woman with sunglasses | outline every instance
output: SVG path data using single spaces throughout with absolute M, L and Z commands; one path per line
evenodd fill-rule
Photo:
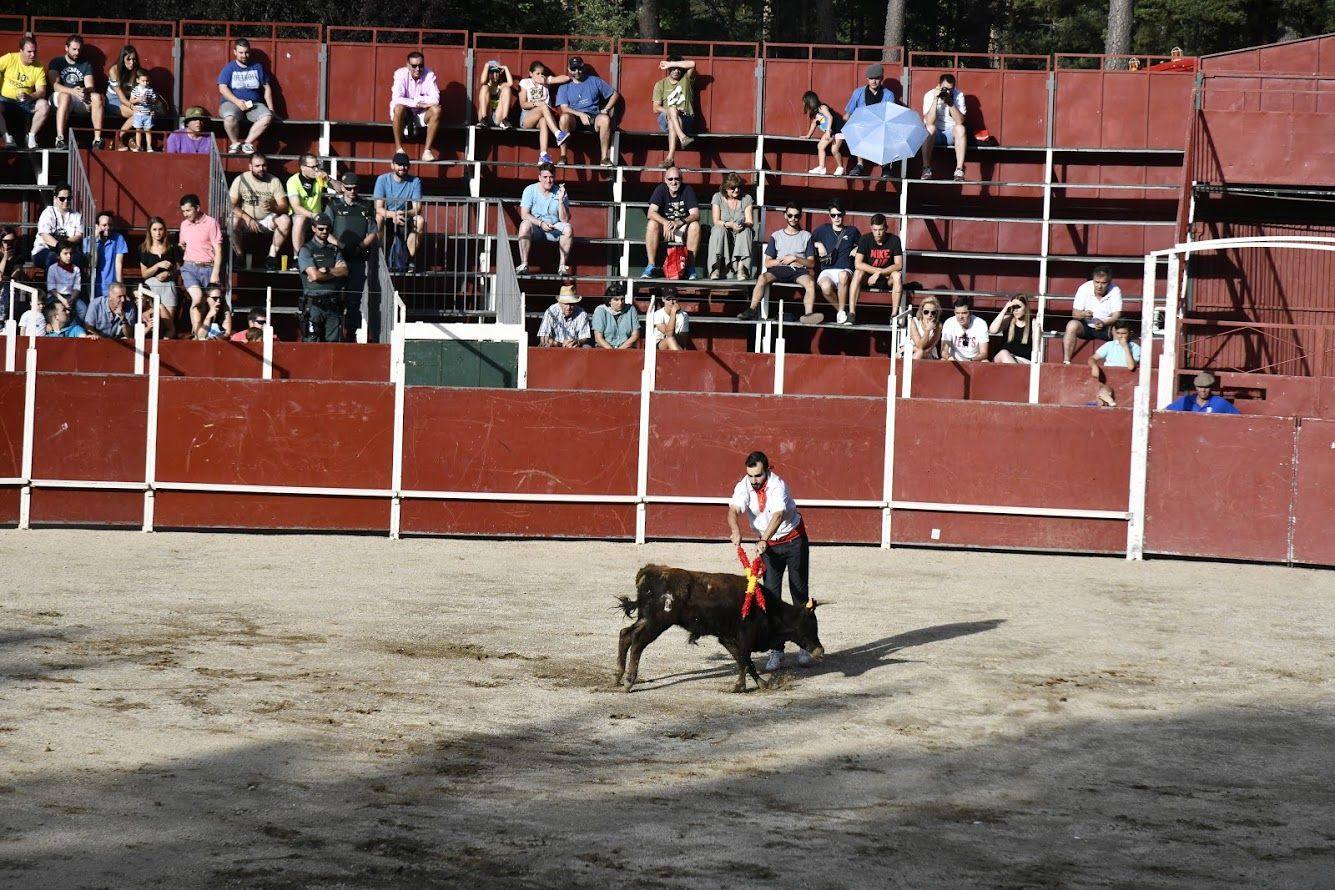
M 728 173 L 724 178 L 721 191 L 714 196 L 711 202 L 712 224 L 708 249 L 708 266 L 710 279 L 732 278 L 743 280 L 750 279 L 754 226 L 754 201 L 751 196 L 742 194 L 742 179 L 737 173 Z
M 907 329 L 910 340 L 904 343 L 905 353 L 911 347 L 913 360 L 936 359 L 940 357 L 939 351 L 941 334 L 939 301 L 933 296 L 926 296 L 918 308 L 916 315 L 910 316 Z

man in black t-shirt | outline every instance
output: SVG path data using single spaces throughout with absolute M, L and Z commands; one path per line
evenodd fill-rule
M 650 198 L 645 238 L 647 264 L 642 277 L 648 278 L 657 277 L 660 271 L 658 253 L 660 243 L 684 245 L 687 252 L 684 278 L 693 279 L 699 278 L 694 262 L 701 232 L 699 205 L 692 187 L 683 183 L 681 171 L 675 165 L 664 169 L 664 182 L 656 187 Z
M 93 149 L 102 148 L 102 135 L 104 102 L 103 95 L 96 90 L 93 66 L 87 61 L 80 58 L 84 40 L 78 35 L 69 35 L 65 45 L 65 54 L 52 60 L 48 66 L 48 80 L 53 92 L 52 100 L 56 109 L 56 131 L 55 148 L 59 150 L 66 148 L 66 134 L 69 121 L 73 115 L 91 117 L 94 130 Z
M 879 213 L 871 217 L 871 231 L 862 236 L 853 255 L 854 265 L 853 279 L 849 295 L 849 316 L 851 320 L 855 314 L 859 295 L 863 289 L 890 290 L 892 294 L 894 311 L 899 313 L 902 296 L 902 282 L 901 273 L 904 262 L 903 247 L 899 237 L 887 231 L 886 217 Z

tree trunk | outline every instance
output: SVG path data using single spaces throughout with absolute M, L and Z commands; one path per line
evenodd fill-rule
M 1109 0 L 1109 8 L 1105 47 L 1105 55 L 1126 55 L 1131 52 L 1134 0 Z M 1105 67 L 1123 69 L 1127 67 L 1127 59 L 1109 59 Z
M 887 0 L 885 25 L 883 39 L 883 47 L 887 50 L 892 47 L 902 46 L 904 41 L 904 0 Z M 890 61 L 888 51 L 886 61 Z
M 637 16 L 640 37 L 647 40 L 658 40 L 662 38 L 659 20 L 659 0 L 639 0 Z
M 831 44 L 835 42 L 835 23 L 834 0 L 815 0 L 816 5 L 815 14 L 815 42 L 825 44 Z

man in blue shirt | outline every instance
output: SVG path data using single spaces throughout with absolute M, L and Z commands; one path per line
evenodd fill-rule
M 1168 405 L 1166 410 L 1188 412 L 1227 414 L 1236 415 L 1240 413 L 1235 406 L 1220 396 L 1212 394 L 1212 390 L 1216 383 L 1216 379 L 1210 372 L 1201 372 L 1194 379 L 1193 383 L 1195 390 L 1195 394 L 1187 393 Z
M 840 324 L 852 324 L 849 313 L 845 311 L 853 268 L 853 254 L 859 245 L 860 233 L 857 228 L 844 225 L 844 213 L 841 200 L 834 196 L 829 202 L 828 210 L 830 221 L 818 227 L 812 234 L 812 240 L 819 263 L 820 271 L 817 277 L 817 285 L 825 298 L 837 306 L 836 322 Z
M 411 261 L 415 261 L 421 236 L 425 234 L 425 221 L 421 213 L 422 205 L 422 187 L 420 178 L 408 172 L 410 163 L 409 156 L 403 152 L 396 152 L 391 159 L 391 171 L 377 177 L 373 193 L 377 223 L 383 229 L 387 222 L 393 230 L 380 240 L 388 252 L 392 248 L 395 235 L 402 234 L 406 241 L 407 250 Z
M 564 185 L 555 186 L 555 167 L 549 163 L 539 164 L 538 182 L 526 186 L 522 194 L 520 207 L 521 221 L 518 232 L 520 261 L 515 274 L 524 275 L 529 274 L 529 254 L 532 241 L 541 238 L 558 244 L 560 259 L 558 275 L 569 275 L 568 257 L 573 241 L 573 231 L 570 221 L 570 206 Z
M 47 324 L 44 336 L 72 338 L 83 338 L 89 336 L 83 327 L 73 321 L 70 311 L 62 301 L 56 300 L 48 305 L 44 311 Z
M 118 339 L 131 337 L 136 319 L 136 307 L 127 298 L 125 286 L 118 282 L 110 285 L 105 294 L 94 298 L 84 315 L 84 323 L 91 332 L 106 338 Z
M 606 287 L 607 305 L 597 307 L 593 316 L 592 326 L 596 346 L 605 349 L 633 349 L 640 339 L 638 314 L 635 307 L 626 303 L 624 285 L 620 282 L 612 282 Z
M 571 80 L 561 85 L 557 91 L 556 102 L 560 112 L 560 129 L 571 133 L 581 130 L 598 132 L 601 151 L 601 165 L 609 167 L 615 165 L 611 156 L 612 111 L 619 100 L 619 94 L 612 86 L 598 76 L 590 74 L 581 56 L 572 56 L 567 64 Z M 560 145 L 560 163 L 566 163 L 568 142 Z
M 107 293 L 111 284 L 121 281 L 123 276 L 123 257 L 129 252 L 124 236 L 111 230 L 111 213 L 103 211 L 98 214 L 94 237 L 95 259 L 97 267 L 94 282 L 94 297 Z
M 228 154 L 254 154 L 256 141 L 269 127 L 274 120 L 272 87 L 269 76 L 261 62 L 250 62 L 250 43 L 244 37 L 234 40 L 234 60 L 222 68 L 217 81 L 221 97 L 220 112 L 229 141 Z M 240 127 L 242 118 L 251 124 L 249 131 L 243 140 Z
M 858 108 L 878 104 L 884 101 L 895 101 L 884 88 L 884 69 L 880 63 L 869 65 L 866 71 L 866 86 L 854 90 L 845 106 L 844 117 L 846 122 Z M 866 176 L 865 160 L 855 157 L 855 163 L 849 172 L 850 176 Z M 890 179 L 889 167 L 882 170 L 882 179 Z

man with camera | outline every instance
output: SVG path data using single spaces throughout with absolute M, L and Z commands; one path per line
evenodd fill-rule
M 963 181 L 967 135 L 964 122 L 966 110 L 965 95 L 955 87 L 956 79 L 952 74 L 946 73 L 940 76 L 938 85 L 924 93 L 922 113 L 924 124 L 928 134 L 922 148 L 923 169 L 922 179 L 932 179 L 932 156 L 936 145 L 954 146 L 956 159 L 954 181 Z
M 308 342 L 340 342 L 344 305 L 344 288 L 349 272 L 338 242 L 331 236 L 331 221 L 328 215 L 321 213 L 314 218 L 312 225 L 313 237 L 303 247 L 299 254 L 299 268 L 302 275 L 304 307 L 302 338 Z
M 367 301 L 367 342 L 378 342 L 380 337 L 380 282 L 376 260 L 379 236 L 374 207 L 358 195 L 360 179 L 356 172 L 348 171 L 341 176 L 342 189 L 337 198 L 331 201 L 327 210 L 332 222 L 333 236 L 342 248 L 342 254 L 348 270 L 345 292 L 346 301 L 345 330 L 349 338 L 362 326 L 361 306 L 364 289 Z M 368 268 L 373 271 L 368 278 Z
M 72 261 L 77 267 L 83 264 L 83 255 L 80 246 L 84 236 L 84 225 L 80 211 L 72 210 L 72 187 L 68 184 L 60 184 L 55 189 L 52 205 L 44 209 L 39 217 L 34 251 L 32 261 L 34 267 L 46 269 L 57 261 L 60 245 L 67 243 L 73 245 Z

